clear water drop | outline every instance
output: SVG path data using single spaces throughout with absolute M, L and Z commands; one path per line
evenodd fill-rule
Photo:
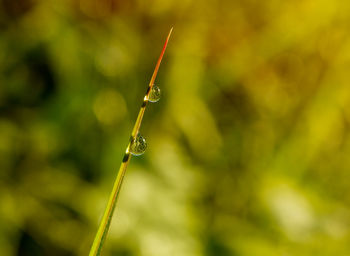
M 144 137 L 143 137 L 139 134 L 138 134 L 131 144 L 130 147 L 130 151 L 132 155 L 137 156 L 142 155 L 145 151 L 147 147 L 147 143 Z
M 151 90 L 149 96 L 149 101 L 152 102 L 158 102 L 161 96 L 161 92 L 159 87 L 155 85 L 154 85 Z

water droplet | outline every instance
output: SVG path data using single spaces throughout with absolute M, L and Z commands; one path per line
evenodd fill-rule
M 141 155 L 144 153 L 147 147 L 147 143 L 145 139 L 139 133 L 131 144 L 130 146 L 130 150 L 131 154 L 136 156 Z
M 161 96 L 161 92 L 159 87 L 155 85 L 154 85 L 151 90 L 149 96 L 149 101 L 151 102 L 155 102 L 159 101 L 159 100 Z

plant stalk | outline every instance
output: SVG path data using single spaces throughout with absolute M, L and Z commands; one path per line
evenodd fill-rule
M 148 101 L 149 95 L 154 84 L 158 71 L 161 62 L 171 34 L 173 29 L 171 28 L 166 40 L 159 58 L 156 65 L 148 87 L 140 110 L 133 128 L 131 135 L 130 140 L 128 145 L 116 178 L 106 207 L 101 221 L 96 234 L 90 251 L 89 256 L 96 256 L 101 254 L 101 251 L 108 232 L 113 215 L 116 204 L 124 178 L 127 168 L 131 158 L 130 148 L 131 144 L 136 137 L 139 131 Z

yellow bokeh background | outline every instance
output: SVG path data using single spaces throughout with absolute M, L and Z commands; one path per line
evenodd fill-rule
M 183 256 L 210 255 L 269 256 L 350 255 L 350 139 L 349 135 L 350 119 L 350 2 L 339 0 L 267 1 L 245 0 L 226 1 L 160 0 L 147 1 L 87 0 L 61 1 L 25 0 L 19 1 L 5 0 L 0 3 L 0 255 L 87 255 L 91 245 L 129 139 L 130 134 L 150 78 L 169 29 L 175 26 L 156 81 L 163 94 L 158 103 L 148 105 L 141 129 L 142 135 L 147 139 L 148 147 L 145 154 L 131 159 L 111 226 L 102 255 Z

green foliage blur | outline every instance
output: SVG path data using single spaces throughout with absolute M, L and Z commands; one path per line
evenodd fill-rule
M 0 255 L 87 255 L 114 181 L 147 86 L 168 31 L 175 26 L 156 83 L 162 90 L 162 99 L 157 103 L 148 105 L 141 130 L 148 143 L 146 154 L 131 159 L 108 237 L 102 255 L 183 256 L 269 256 L 350 255 L 350 37 L 350 2 L 341 0 L 264 1 L 252 0 L 219 1 L 165 0 L 140 1 L 94 0 L 55 1 L 51 0 L 2 0 L 0 4 Z

